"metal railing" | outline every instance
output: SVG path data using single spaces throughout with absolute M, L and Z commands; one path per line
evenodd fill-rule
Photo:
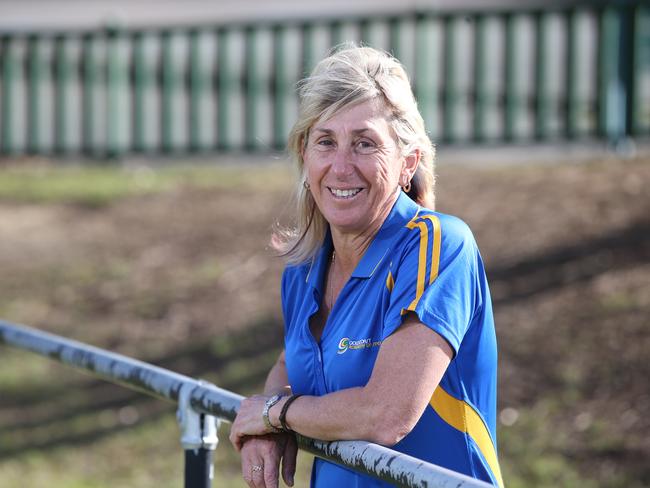
M 109 26 L 102 30 L 54 32 L 0 32 L 0 155 L 41 154 L 82 154 L 89 157 L 118 157 L 128 154 L 180 154 L 209 151 L 263 151 L 283 149 L 298 103 L 292 86 L 333 46 L 349 40 L 389 50 L 406 64 L 428 129 L 434 141 L 453 144 L 572 140 L 599 138 L 609 140 L 650 136 L 650 8 L 643 0 L 540 2 L 511 5 L 506 9 L 425 11 L 353 18 L 325 18 L 232 24 L 135 28 Z
M 242 396 L 207 383 L 131 358 L 39 330 L 6 322 L 0 320 L 0 343 L 36 353 L 74 367 L 84 369 L 101 378 L 162 399 L 178 403 L 178 418 L 181 429 L 181 443 L 185 450 L 185 488 L 209 488 L 212 484 L 212 454 L 217 444 L 216 423 L 221 420 L 232 422 L 236 416 Z M 342 441 L 326 442 L 298 435 L 299 447 L 317 456 L 403 487 L 419 487 L 440 488 L 447 487 L 486 488 L 492 485 L 369 442 L 357 441 Z

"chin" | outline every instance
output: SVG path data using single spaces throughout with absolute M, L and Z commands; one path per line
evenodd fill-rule
M 367 227 L 371 220 L 370 216 L 359 218 L 337 218 L 327 219 L 330 226 L 335 228 L 341 231 L 346 232 L 362 231 Z

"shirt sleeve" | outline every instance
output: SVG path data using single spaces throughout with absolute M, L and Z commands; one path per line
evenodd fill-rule
M 429 327 L 447 340 L 456 354 L 471 322 L 480 300 L 477 283 L 477 266 L 478 250 L 470 230 L 461 220 L 439 214 L 422 215 L 423 216 L 409 224 L 410 231 L 407 243 L 399 261 L 394 268 L 394 281 L 384 322 L 383 339 L 392 334 L 400 326 L 407 312 L 414 312 L 423 324 Z

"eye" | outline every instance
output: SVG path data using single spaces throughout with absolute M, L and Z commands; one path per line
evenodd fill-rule
M 355 145 L 355 149 L 358 153 L 363 154 L 371 154 L 376 150 L 377 146 L 374 142 L 368 139 L 364 138 L 357 141 Z
M 334 141 L 329 137 L 321 137 L 314 142 L 314 147 L 319 150 L 327 150 L 334 146 Z

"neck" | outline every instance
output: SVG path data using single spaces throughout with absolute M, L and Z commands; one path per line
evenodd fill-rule
M 352 273 L 368 248 L 388 216 L 400 193 L 400 188 L 397 187 L 395 193 L 382 204 L 380 213 L 365 228 L 360 231 L 348 231 L 331 226 L 330 229 L 334 248 L 336 255 L 336 265 L 343 275 L 349 277 Z
M 336 265 L 342 272 L 345 276 L 350 276 L 360 261 L 384 222 L 387 215 L 382 218 L 377 220 L 361 232 L 357 233 L 347 233 L 331 227 L 331 232 L 333 244 L 336 255 Z

